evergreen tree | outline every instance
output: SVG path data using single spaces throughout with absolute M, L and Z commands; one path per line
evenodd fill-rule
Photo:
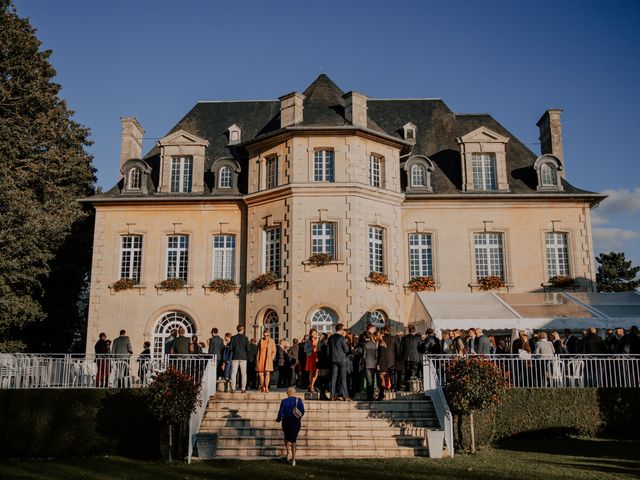
M 597 289 L 601 292 L 618 292 L 633 291 L 640 287 L 640 281 L 637 277 L 640 267 L 631 267 L 631 260 L 626 260 L 624 253 L 611 252 L 609 253 L 603 253 L 596 257 L 596 261 L 600 264 L 596 277 L 597 281 Z
M 0 0 L 0 351 L 19 347 L 27 334 L 27 343 L 38 342 L 38 329 L 24 330 L 28 324 L 53 325 L 55 330 L 65 330 L 67 324 L 78 325 L 80 293 L 87 280 L 90 260 L 91 211 L 77 202 L 78 198 L 90 195 L 94 192 L 95 172 L 92 166 L 92 157 L 87 154 L 85 148 L 90 145 L 88 130 L 71 119 L 73 113 L 59 96 L 61 87 L 52 80 L 56 73 L 49 61 L 51 50 L 40 51 L 41 44 L 27 19 L 19 17 L 9 0 Z

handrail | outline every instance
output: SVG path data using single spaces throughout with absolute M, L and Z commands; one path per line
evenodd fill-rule
M 207 364 L 204 370 L 201 382 L 200 399 L 200 403 L 191 415 L 189 423 L 189 440 L 187 462 L 191 463 L 194 446 L 196 445 L 197 437 L 208 403 L 210 397 L 215 394 L 217 381 L 217 359 L 215 354 Z
M 425 395 L 430 397 L 435 409 L 438 420 L 445 433 L 445 443 L 448 449 L 450 456 L 454 456 L 454 429 L 453 417 L 448 405 L 437 371 L 432 361 L 425 355 L 423 362 L 423 378 Z

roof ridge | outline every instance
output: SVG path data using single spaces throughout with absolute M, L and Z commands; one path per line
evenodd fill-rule
M 239 103 L 260 102 L 277 102 L 280 100 L 276 99 L 264 99 L 252 100 L 246 99 L 248 100 L 198 100 L 197 103 Z

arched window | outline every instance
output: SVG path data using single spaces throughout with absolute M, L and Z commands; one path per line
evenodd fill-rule
M 386 313 L 381 310 L 377 310 L 370 312 L 369 319 L 369 323 L 379 329 L 385 326 L 387 318 Z
M 173 330 L 178 330 L 181 326 L 185 331 L 185 337 L 190 339 L 196 332 L 195 324 L 187 314 L 177 311 L 172 311 L 164 314 L 157 322 L 153 334 L 153 344 L 152 354 L 154 358 L 161 358 L 165 353 L 166 344 Z
M 549 163 L 545 163 L 541 165 L 540 174 L 542 186 L 548 187 L 549 186 L 557 186 L 558 183 L 557 178 L 557 171 L 555 167 Z
M 129 189 L 141 189 L 141 176 L 142 178 L 141 172 L 139 168 L 132 168 L 129 173 L 128 186 Z
M 233 174 L 231 168 L 227 166 L 223 166 L 219 171 L 219 188 L 232 188 Z
M 279 342 L 280 338 L 280 327 L 278 314 L 273 309 L 268 309 L 264 316 L 264 329 L 268 330 L 272 339 L 277 343 Z
M 314 312 L 311 322 L 311 328 L 316 329 L 320 333 L 334 333 L 336 324 L 337 324 L 338 320 L 337 314 L 332 310 L 326 307 L 322 307 Z
M 424 166 L 415 164 L 411 168 L 411 187 L 426 187 L 426 170 Z
M 538 183 L 537 188 L 538 191 L 563 191 L 563 186 L 561 182 L 561 174 L 558 172 L 562 171 L 563 167 L 561 160 L 554 156 L 549 154 L 544 154 L 536 160 L 533 166 L 537 174 Z

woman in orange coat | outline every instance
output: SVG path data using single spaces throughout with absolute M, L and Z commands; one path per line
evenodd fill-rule
M 309 392 L 315 392 L 315 383 L 318 377 L 317 361 L 318 353 L 318 334 L 316 329 L 311 329 L 309 333 L 309 338 L 305 345 L 305 351 L 307 355 L 306 362 L 306 366 L 305 370 L 309 373 L 309 382 L 310 380 Z
M 270 333 L 268 329 L 265 329 L 263 333 L 263 337 L 258 344 L 258 351 L 256 363 L 256 372 L 258 373 L 260 384 L 260 392 L 268 393 L 271 372 L 273 371 L 273 364 L 276 354 L 276 346 L 274 340 L 270 338 Z

